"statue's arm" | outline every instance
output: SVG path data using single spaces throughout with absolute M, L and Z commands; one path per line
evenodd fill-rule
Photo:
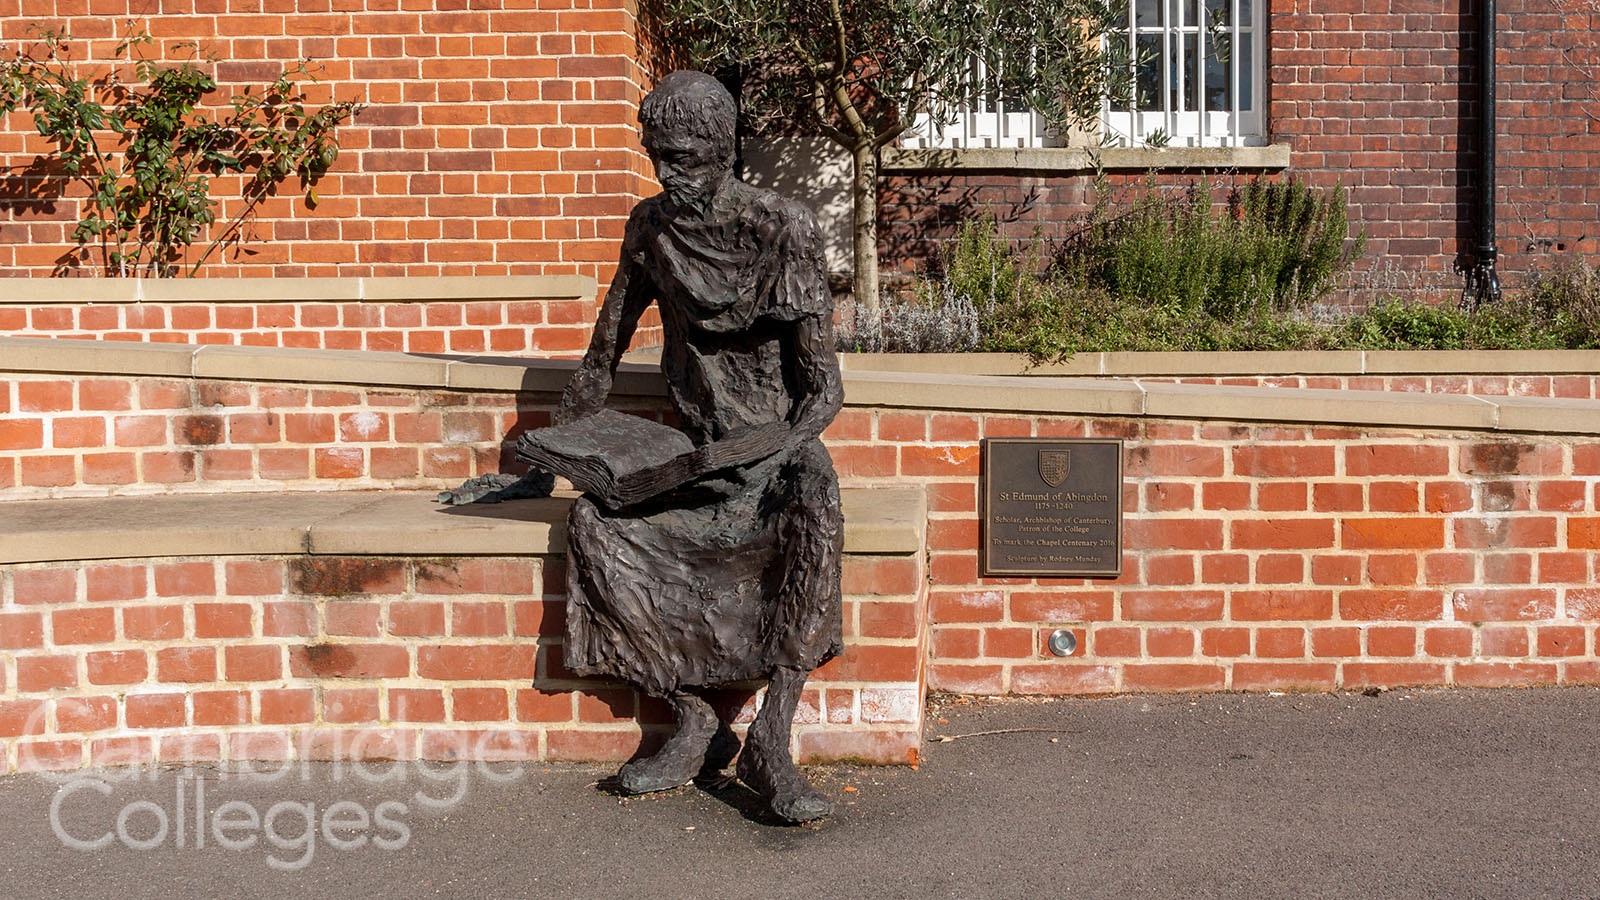
M 808 440 L 820 436 L 842 408 L 844 398 L 841 373 L 833 341 L 831 323 L 820 316 L 806 316 L 796 322 L 792 334 L 793 354 L 800 393 L 792 409 L 790 423 L 796 437 Z
M 617 365 L 629 346 L 642 314 L 654 297 L 648 278 L 626 249 L 630 242 L 625 239 L 622 257 L 597 319 L 589 346 L 578 368 L 568 383 L 553 418 L 556 425 L 598 412 L 603 407 L 612 386 Z

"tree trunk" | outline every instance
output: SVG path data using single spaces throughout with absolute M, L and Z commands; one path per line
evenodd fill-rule
M 853 200 L 853 240 L 854 260 L 853 289 L 857 320 L 861 323 L 875 323 L 879 313 L 879 288 L 877 232 L 877 192 L 878 154 L 876 146 L 870 141 L 862 141 L 852 149 L 854 175 Z

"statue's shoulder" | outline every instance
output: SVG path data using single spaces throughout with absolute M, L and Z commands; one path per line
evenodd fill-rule
M 738 182 L 745 195 L 742 204 L 747 220 L 755 225 L 776 231 L 784 231 L 808 238 L 818 232 L 815 217 L 810 209 L 800 202 L 779 194 L 771 190 Z

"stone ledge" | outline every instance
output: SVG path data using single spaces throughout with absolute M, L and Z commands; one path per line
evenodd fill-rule
M 1023 148 L 887 149 L 882 152 L 882 170 L 887 173 L 904 172 L 966 170 L 999 171 L 1039 175 L 1084 173 L 1100 168 L 1110 170 L 1209 169 L 1243 169 L 1272 170 L 1289 168 L 1290 148 L 1282 143 L 1267 146 L 1132 148 Z
M 1491 431 L 1600 434 L 1600 401 L 1450 394 L 1183 384 L 1137 378 L 1095 378 L 1052 372 L 1046 375 L 969 374 L 1014 358 L 1003 354 L 935 355 L 844 356 L 847 405 L 1054 414 L 1287 422 L 1376 427 L 1458 428 Z M 0 371 L 230 379 L 256 381 L 557 393 L 565 386 L 576 361 L 477 356 L 459 357 L 380 352 L 148 344 L 44 338 L 0 338 Z M 1541 354 L 1514 352 L 1472 365 L 1472 359 L 1492 354 L 1423 354 L 1419 364 L 1404 363 L 1392 354 L 1359 353 L 1335 355 L 1336 363 L 1368 371 L 1376 365 L 1416 372 L 1423 362 L 1458 364 L 1478 374 L 1493 366 L 1532 368 Z M 627 362 L 619 367 L 614 394 L 629 397 L 660 397 L 666 390 L 656 365 Z M 1106 354 L 1104 359 L 1085 358 L 1081 364 L 1105 367 L 1131 365 L 1125 356 L 1148 357 L 1146 375 L 1177 375 L 1186 354 Z M 1566 366 L 1597 365 L 1600 352 L 1568 351 Z M 1283 357 L 1313 357 L 1303 365 L 1281 357 L 1285 372 L 1311 367 L 1317 354 L 1270 354 Z M 1229 358 L 1211 362 L 1239 364 L 1239 354 L 1195 354 Z M 1435 374 L 1460 374 L 1455 368 L 1434 369 Z M 1557 371 L 1547 359 L 1538 372 Z
M 1215 377 L 1265 375 L 1393 375 L 1600 374 L 1600 350 L 1534 351 L 1351 351 L 1128 352 L 1080 353 L 1063 362 L 1034 365 L 1024 353 L 928 353 L 924 354 L 858 353 L 840 354 L 846 371 L 883 371 L 975 375 L 1059 376 L 1180 376 Z
M 594 299 L 598 285 L 593 277 L 577 275 L 550 275 L 546 276 L 489 276 L 191 279 L 24 278 L 5 279 L 5 289 L 0 294 L 0 304 L 50 304 L 166 302 L 177 303 L 384 302 L 396 303 L 437 301 Z
M 528 556 L 564 553 L 566 516 L 572 496 L 453 507 L 436 504 L 433 491 L 200 494 L 9 502 L 0 507 L 0 565 L 67 561 L 198 556 L 298 555 L 451 556 Z M 920 552 L 925 518 L 923 491 L 911 488 L 846 488 L 842 491 L 846 553 L 896 555 Z

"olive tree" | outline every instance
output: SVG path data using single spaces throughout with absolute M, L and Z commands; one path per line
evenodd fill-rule
M 1083 124 L 1097 117 L 1105 96 L 1125 92 L 1130 73 L 1123 41 L 1101 42 L 1104 35 L 1127 24 L 1126 0 L 643 0 L 640 5 L 646 45 L 654 46 L 670 64 L 741 74 L 745 118 L 758 123 L 779 120 L 822 133 L 849 151 L 853 162 L 854 292 L 858 309 L 873 314 L 878 304 L 876 184 L 880 151 L 903 134 L 920 111 L 948 123 L 978 90 L 1022 101 L 1057 125 Z M 978 84 L 969 75 L 973 70 L 986 73 Z

